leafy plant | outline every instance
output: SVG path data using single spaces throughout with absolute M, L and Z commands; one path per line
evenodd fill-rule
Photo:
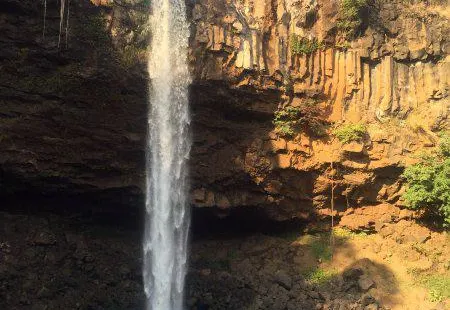
M 363 19 L 362 18 L 364 9 L 367 9 L 368 4 L 367 0 L 341 0 L 339 10 L 339 16 L 337 24 L 338 29 L 343 32 L 344 36 L 348 39 L 354 38 L 357 34 L 363 23 Z
M 278 133 L 284 136 L 293 136 L 296 131 L 300 125 L 301 121 L 300 122 L 301 116 L 301 110 L 297 107 L 288 106 L 284 108 L 275 112 L 274 117 L 273 123 L 275 126 Z
M 306 100 L 299 106 L 294 107 L 292 106 L 287 106 L 280 109 L 274 113 L 274 118 L 273 123 L 275 126 L 275 130 L 281 135 L 287 137 L 292 137 L 301 131 L 307 132 L 314 135 L 319 136 L 323 135 L 325 131 L 324 126 L 324 121 L 319 118 L 320 112 L 316 102 L 313 100 Z
M 448 134 L 443 134 L 440 141 L 439 148 L 436 154 L 421 158 L 421 162 L 406 168 L 403 175 L 406 179 L 408 186 L 403 196 L 409 208 L 414 209 L 424 209 L 427 211 L 440 216 L 444 219 L 444 226 L 450 226 L 450 138 Z
M 317 40 L 317 38 L 309 39 L 300 37 L 299 35 L 293 35 L 291 41 L 291 50 L 292 54 L 296 55 L 300 55 L 305 54 L 307 55 L 324 48 L 324 43 Z
M 362 124 L 349 124 L 340 127 L 334 130 L 334 134 L 339 140 L 340 141 L 345 144 L 354 141 L 359 141 L 367 134 L 367 130 L 366 127 Z
M 444 132 L 439 135 L 440 136 L 439 147 L 439 155 L 445 157 L 450 157 L 450 132 Z

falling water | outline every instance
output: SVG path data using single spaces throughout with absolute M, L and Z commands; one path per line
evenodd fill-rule
M 151 81 L 150 92 L 149 128 L 147 170 L 146 227 L 143 246 L 144 252 L 143 278 L 148 309 L 157 310 L 183 309 L 183 292 L 186 269 L 189 216 L 186 198 L 187 182 L 187 161 L 190 145 L 188 130 L 189 121 L 188 98 L 188 87 L 190 80 L 187 63 L 187 54 L 189 33 L 184 0 L 153 0 L 151 11 L 152 40 L 148 68 Z

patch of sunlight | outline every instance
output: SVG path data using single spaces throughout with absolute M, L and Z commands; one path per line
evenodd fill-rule
M 421 279 L 421 282 L 424 286 L 429 291 L 429 295 L 430 301 L 435 302 L 440 302 L 446 299 L 450 298 L 450 277 L 443 275 L 434 274 L 425 276 Z
M 318 267 L 319 268 L 315 268 L 305 271 L 303 275 L 305 279 L 309 284 L 322 286 L 328 283 L 338 275 L 338 273 L 335 269 L 328 270 Z
M 340 227 L 335 227 L 333 230 L 333 234 L 336 238 L 343 239 L 350 239 L 360 237 L 366 237 L 370 235 L 365 232 L 361 231 L 362 232 L 354 232 L 350 230 Z
M 407 273 L 409 274 L 416 280 L 415 285 L 420 285 L 427 289 L 429 293 L 429 300 L 433 302 L 440 302 L 446 299 L 450 298 L 450 275 L 432 273 L 430 274 L 425 274 L 416 268 L 408 268 Z

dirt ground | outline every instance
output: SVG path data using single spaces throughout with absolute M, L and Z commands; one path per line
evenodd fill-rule
M 375 284 L 369 291 L 381 304 L 395 310 L 435 309 L 437 307 L 447 310 L 450 305 L 448 299 L 449 287 L 438 296 L 431 296 L 426 283 L 421 283 L 426 279 L 437 275 L 443 278 L 447 277 L 446 283 L 449 284 L 448 260 L 450 259 L 449 250 L 449 239 L 447 235 L 435 233 L 427 242 L 421 244 L 410 242 L 401 244 L 390 238 L 385 238 L 378 234 L 363 236 L 353 236 L 337 243 L 333 257 L 330 262 L 323 264 L 325 268 L 333 268 L 339 271 L 343 270 L 350 265 L 362 267 Z M 447 295 L 447 308 L 445 308 L 445 301 Z
M 189 270 L 186 279 L 186 309 L 199 310 L 394 310 L 400 309 L 411 310 L 449 310 L 450 284 L 450 236 L 446 233 L 433 231 L 412 221 L 401 220 L 395 223 L 387 223 L 377 226 L 375 234 L 357 233 L 341 228 L 334 229 L 332 239 L 328 228 L 316 231 L 302 225 L 287 229 L 282 222 L 282 229 L 267 231 L 267 225 L 262 225 L 262 230 L 240 230 L 248 224 L 241 223 L 223 226 L 221 231 L 212 231 L 211 225 L 202 233 L 193 233 L 190 249 Z M 76 220 L 51 214 L 15 214 L 0 212 L 0 309 L 66 310 L 71 309 L 103 309 L 107 310 L 142 309 L 145 301 L 142 288 L 141 229 L 121 229 L 116 225 L 95 223 L 84 220 Z
M 392 226 L 390 231 L 372 234 L 354 233 L 339 227 L 334 229 L 333 238 L 326 232 L 306 234 L 300 230 L 271 234 L 251 234 L 244 238 L 227 237 L 198 240 L 193 244 L 191 259 L 192 270 L 190 279 L 199 279 L 197 285 L 190 283 L 189 287 L 195 291 L 190 293 L 192 309 L 201 309 L 198 305 L 204 303 L 206 309 L 346 309 L 437 310 L 450 309 L 450 248 L 450 236 L 444 232 L 433 232 L 413 222 L 403 221 Z M 207 282 L 221 285 L 218 277 L 233 279 L 228 282 L 239 281 L 243 284 L 235 289 L 223 285 L 218 291 L 213 287 L 203 287 Z M 249 298 L 235 301 L 237 292 L 241 286 L 248 289 Z M 306 294 L 306 299 L 298 299 L 296 295 Z

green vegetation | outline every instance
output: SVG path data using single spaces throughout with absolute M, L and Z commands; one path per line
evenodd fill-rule
M 354 141 L 360 141 L 367 134 L 367 130 L 365 126 L 362 124 L 349 124 L 340 127 L 334 130 L 334 134 L 341 142 L 345 144 Z
M 442 133 L 440 134 L 439 149 L 439 154 L 442 156 L 447 158 L 450 157 L 450 132 L 446 132 L 448 133 Z
M 275 112 L 275 117 L 272 123 L 276 126 L 276 131 L 283 136 L 293 136 L 300 126 L 302 117 L 300 108 L 298 107 L 288 106 L 284 108 Z
M 363 12 L 368 6 L 368 0 L 341 0 L 339 10 L 339 16 L 337 24 L 338 29 L 342 32 L 345 38 L 349 40 L 356 37 L 361 27 L 363 22 L 362 18 Z
M 320 268 L 314 268 L 306 271 L 303 275 L 308 283 L 321 286 L 325 284 L 330 282 L 335 276 L 336 278 L 337 272 L 334 270 L 326 270 L 322 268 L 318 267 Z
M 429 293 L 429 297 L 430 301 L 435 302 L 440 302 L 446 299 L 450 298 L 450 277 L 446 274 L 439 274 L 435 273 L 427 274 L 422 273 L 419 269 L 414 268 L 407 271 L 411 276 L 417 279 L 417 283 L 426 288 Z
M 301 55 L 305 54 L 307 55 L 324 48 L 324 43 L 317 40 L 317 38 L 309 39 L 305 38 L 301 38 L 301 37 L 297 35 L 293 35 L 292 39 L 291 40 L 291 51 L 293 55 Z
M 408 268 L 407 273 L 416 279 L 416 283 L 424 287 L 428 290 L 429 296 L 430 301 L 435 302 L 439 302 L 444 300 L 450 298 L 450 278 L 448 273 L 441 274 L 434 272 L 428 273 L 416 268 Z
M 328 235 L 324 235 L 317 239 L 312 241 L 310 244 L 311 250 L 313 254 L 318 260 L 325 261 L 330 261 L 332 258 L 333 252 L 332 254 L 332 249 L 330 245 L 330 239 L 326 236 Z
M 423 277 L 422 281 L 421 281 L 424 286 L 428 289 L 430 296 L 430 300 L 434 302 L 439 302 L 445 299 L 450 298 L 450 277 L 441 275 L 434 274 L 436 275 L 431 275 Z
M 276 132 L 285 137 L 292 137 L 302 131 L 317 136 L 322 136 L 325 132 L 325 122 L 319 118 L 320 111 L 315 100 L 306 100 L 299 106 L 287 106 L 280 109 L 274 113 L 274 118 L 273 122 Z
M 423 209 L 444 219 L 444 226 L 450 226 L 450 135 L 447 133 L 442 135 L 437 153 L 428 156 L 424 156 L 419 163 L 406 168 L 403 175 L 406 179 L 408 186 L 403 196 L 409 208 L 414 209 Z
M 365 237 L 369 235 L 365 232 L 354 232 L 347 229 L 342 228 L 338 227 L 335 227 L 333 230 L 333 234 L 336 239 L 339 239 L 336 241 L 344 241 L 348 239 L 360 237 Z

